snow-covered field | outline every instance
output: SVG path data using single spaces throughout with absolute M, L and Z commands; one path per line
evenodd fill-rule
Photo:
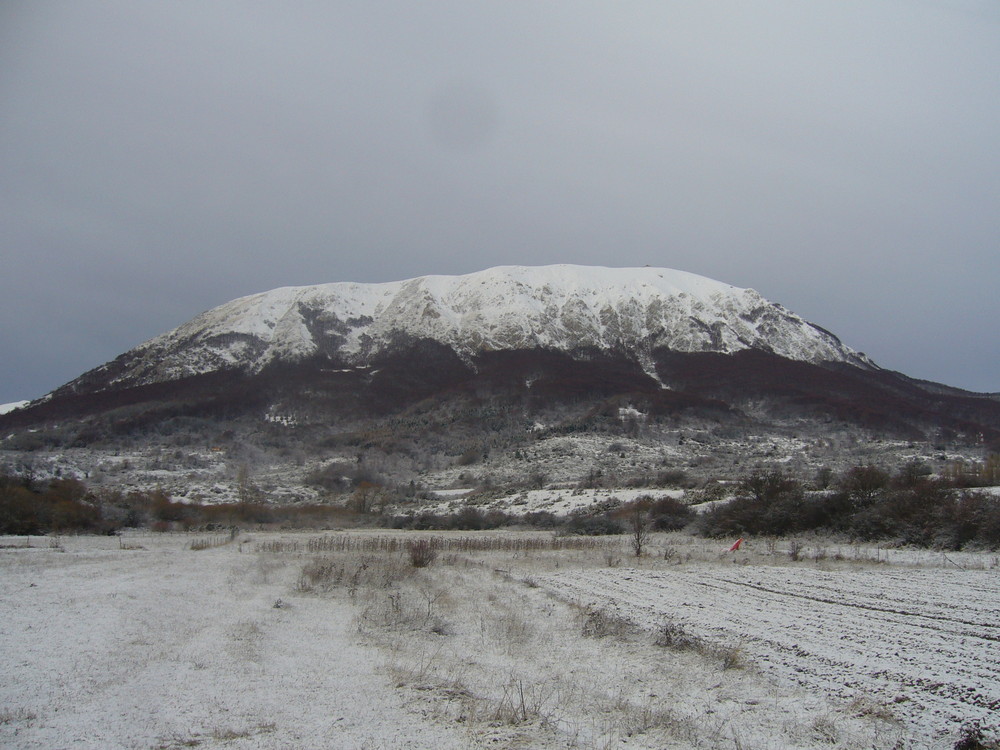
M 945 747 L 961 724 L 976 719 L 989 723 L 1000 717 L 1000 571 L 893 568 L 856 570 L 725 565 L 667 570 L 631 570 L 565 571 L 537 580 L 554 593 L 592 607 L 607 608 L 652 630 L 668 618 L 695 636 L 738 648 L 755 667 L 783 682 L 794 682 L 814 691 L 852 701 L 866 699 L 884 707 L 914 731 L 913 735 L 929 747 Z
M 31 539 L 32 549 L 0 548 L 0 746 L 7 748 L 138 748 L 465 748 L 461 734 L 448 727 L 424 722 L 404 708 L 402 697 L 377 670 L 381 660 L 374 648 L 360 642 L 348 603 L 287 595 L 297 570 L 290 563 L 253 555 L 239 543 L 197 551 L 186 549 L 194 537 L 165 535 L 128 538 L 128 544 L 142 549 L 121 549 L 115 537 L 67 537 L 50 549 L 48 539 Z M 0 543 L 24 545 L 24 539 L 5 538 Z
M 411 567 L 404 542 L 429 536 L 375 530 L 330 535 L 269 533 L 229 538 L 177 534 L 47 539 L 0 537 L 0 746 L 16 748 L 451 748 L 503 747 L 546 748 L 952 748 L 965 722 L 1000 723 L 1000 564 L 994 555 L 892 552 L 855 548 L 806 548 L 794 562 L 783 547 L 753 541 L 736 555 L 720 554 L 720 544 L 681 535 L 657 535 L 641 560 L 631 557 L 624 537 L 564 541 L 543 533 L 451 533 L 435 535 L 451 544 L 426 568 Z

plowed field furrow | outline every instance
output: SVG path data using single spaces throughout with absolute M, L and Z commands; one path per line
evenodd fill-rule
M 1000 641 L 1000 625 L 969 620 L 931 611 L 915 611 L 911 608 L 901 609 L 884 606 L 876 606 L 847 598 L 839 600 L 822 597 L 802 591 L 782 591 L 749 582 L 731 582 L 735 585 L 755 589 L 765 594 L 809 600 L 816 603 L 867 610 L 875 616 L 890 620 L 895 616 L 904 619 L 910 627 L 920 627 L 944 632 L 965 634 L 966 629 L 969 635 L 993 641 Z M 921 620 L 934 621 L 941 621 L 941 625 Z
M 922 596 L 922 592 L 911 585 L 904 587 L 898 579 L 887 582 L 892 584 L 891 593 L 877 592 L 866 595 L 844 590 L 833 585 L 820 585 L 791 578 L 781 580 L 779 589 L 759 583 L 750 578 L 740 580 L 726 577 L 731 583 L 753 587 L 779 594 L 808 598 L 829 603 L 934 620 L 945 620 L 989 631 L 985 637 L 1000 641 L 1000 610 L 969 605 L 965 602 L 958 602 Z M 890 606 L 890 602 L 906 601 L 905 608 Z M 887 581 L 879 581 L 878 584 L 886 585 Z M 978 594 L 987 594 L 985 590 Z
M 563 598 L 616 612 L 653 632 L 667 620 L 680 624 L 694 635 L 721 644 L 738 645 L 757 669 L 783 679 L 845 699 L 864 695 L 882 702 L 929 739 L 972 717 L 995 723 L 1000 699 L 1000 577 L 995 572 L 926 570 L 820 571 L 803 568 L 720 568 L 715 569 L 650 571 L 613 569 L 555 574 L 541 579 L 541 583 Z

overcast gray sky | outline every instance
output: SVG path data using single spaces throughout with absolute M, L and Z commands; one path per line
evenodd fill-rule
M 566 263 L 675 267 L 754 289 L 835 333 L 885 367 L 973 390 L 1000 391 L 1000 4 L 993 0 L 659 0 L 652 2 L 246 2 L 4 0 L 0 8 L 0 402 L 36 397 L 138 344 L 232 298 L 281 286 L 465 273 L 496 265 Z

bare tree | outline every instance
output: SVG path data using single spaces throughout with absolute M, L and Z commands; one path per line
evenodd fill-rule
M 250 467 L 246 463 L 242 463 L 237 467 L 236 480 L 237 490 L 239 503 L 244 506 L 252 504 L 257 498 L 258 494 L 258 490 L 253 481 Z
M 628 520 L 630 532 L 630 542 L 636 557 L 640 557 L 644 548 L 648 543 L 651 529 L 650 516 L 649 517 L 650 505 L 649 500 L 637 500 L 628 507 Z
M 374 512 L 381 509 L 385 504 L 387 500 L 386 493 L 383 487 L 366 481 L 361 481 L 350 498 L 350 507 L 355 511 L 362 514 L 366 514 Z

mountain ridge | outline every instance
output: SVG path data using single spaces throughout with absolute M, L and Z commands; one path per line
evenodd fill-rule
M 621 351 L 639 363 L 654 380 L 660 380 L 651 357 L 652 350 L 732 353 L 746 349 L 761 349 L 795 361 L 840 362 L 868 369 L 877 367 L 866 356 L 843 345 L 835 335 L 762 297 L 759 293 L 686 272 L 660 268 L 608 268 L 562 264 L 550 266 L 501 266 L 459 276 L 423 276 L 401 281 L 370 284 L 347 282 L 282 288 L 242 297 L 207 311 L 70 382 L 55 393 L 82 392 L 98 387 L 136 386 L 229 369 L 255 374 L 274 362 L 294 362 L 318 356 L 345 367 L 359 367 L 408 340 L 434 340 L 449 347 L 471 366 L 477 354 L 488 351 L 530 349 Z

